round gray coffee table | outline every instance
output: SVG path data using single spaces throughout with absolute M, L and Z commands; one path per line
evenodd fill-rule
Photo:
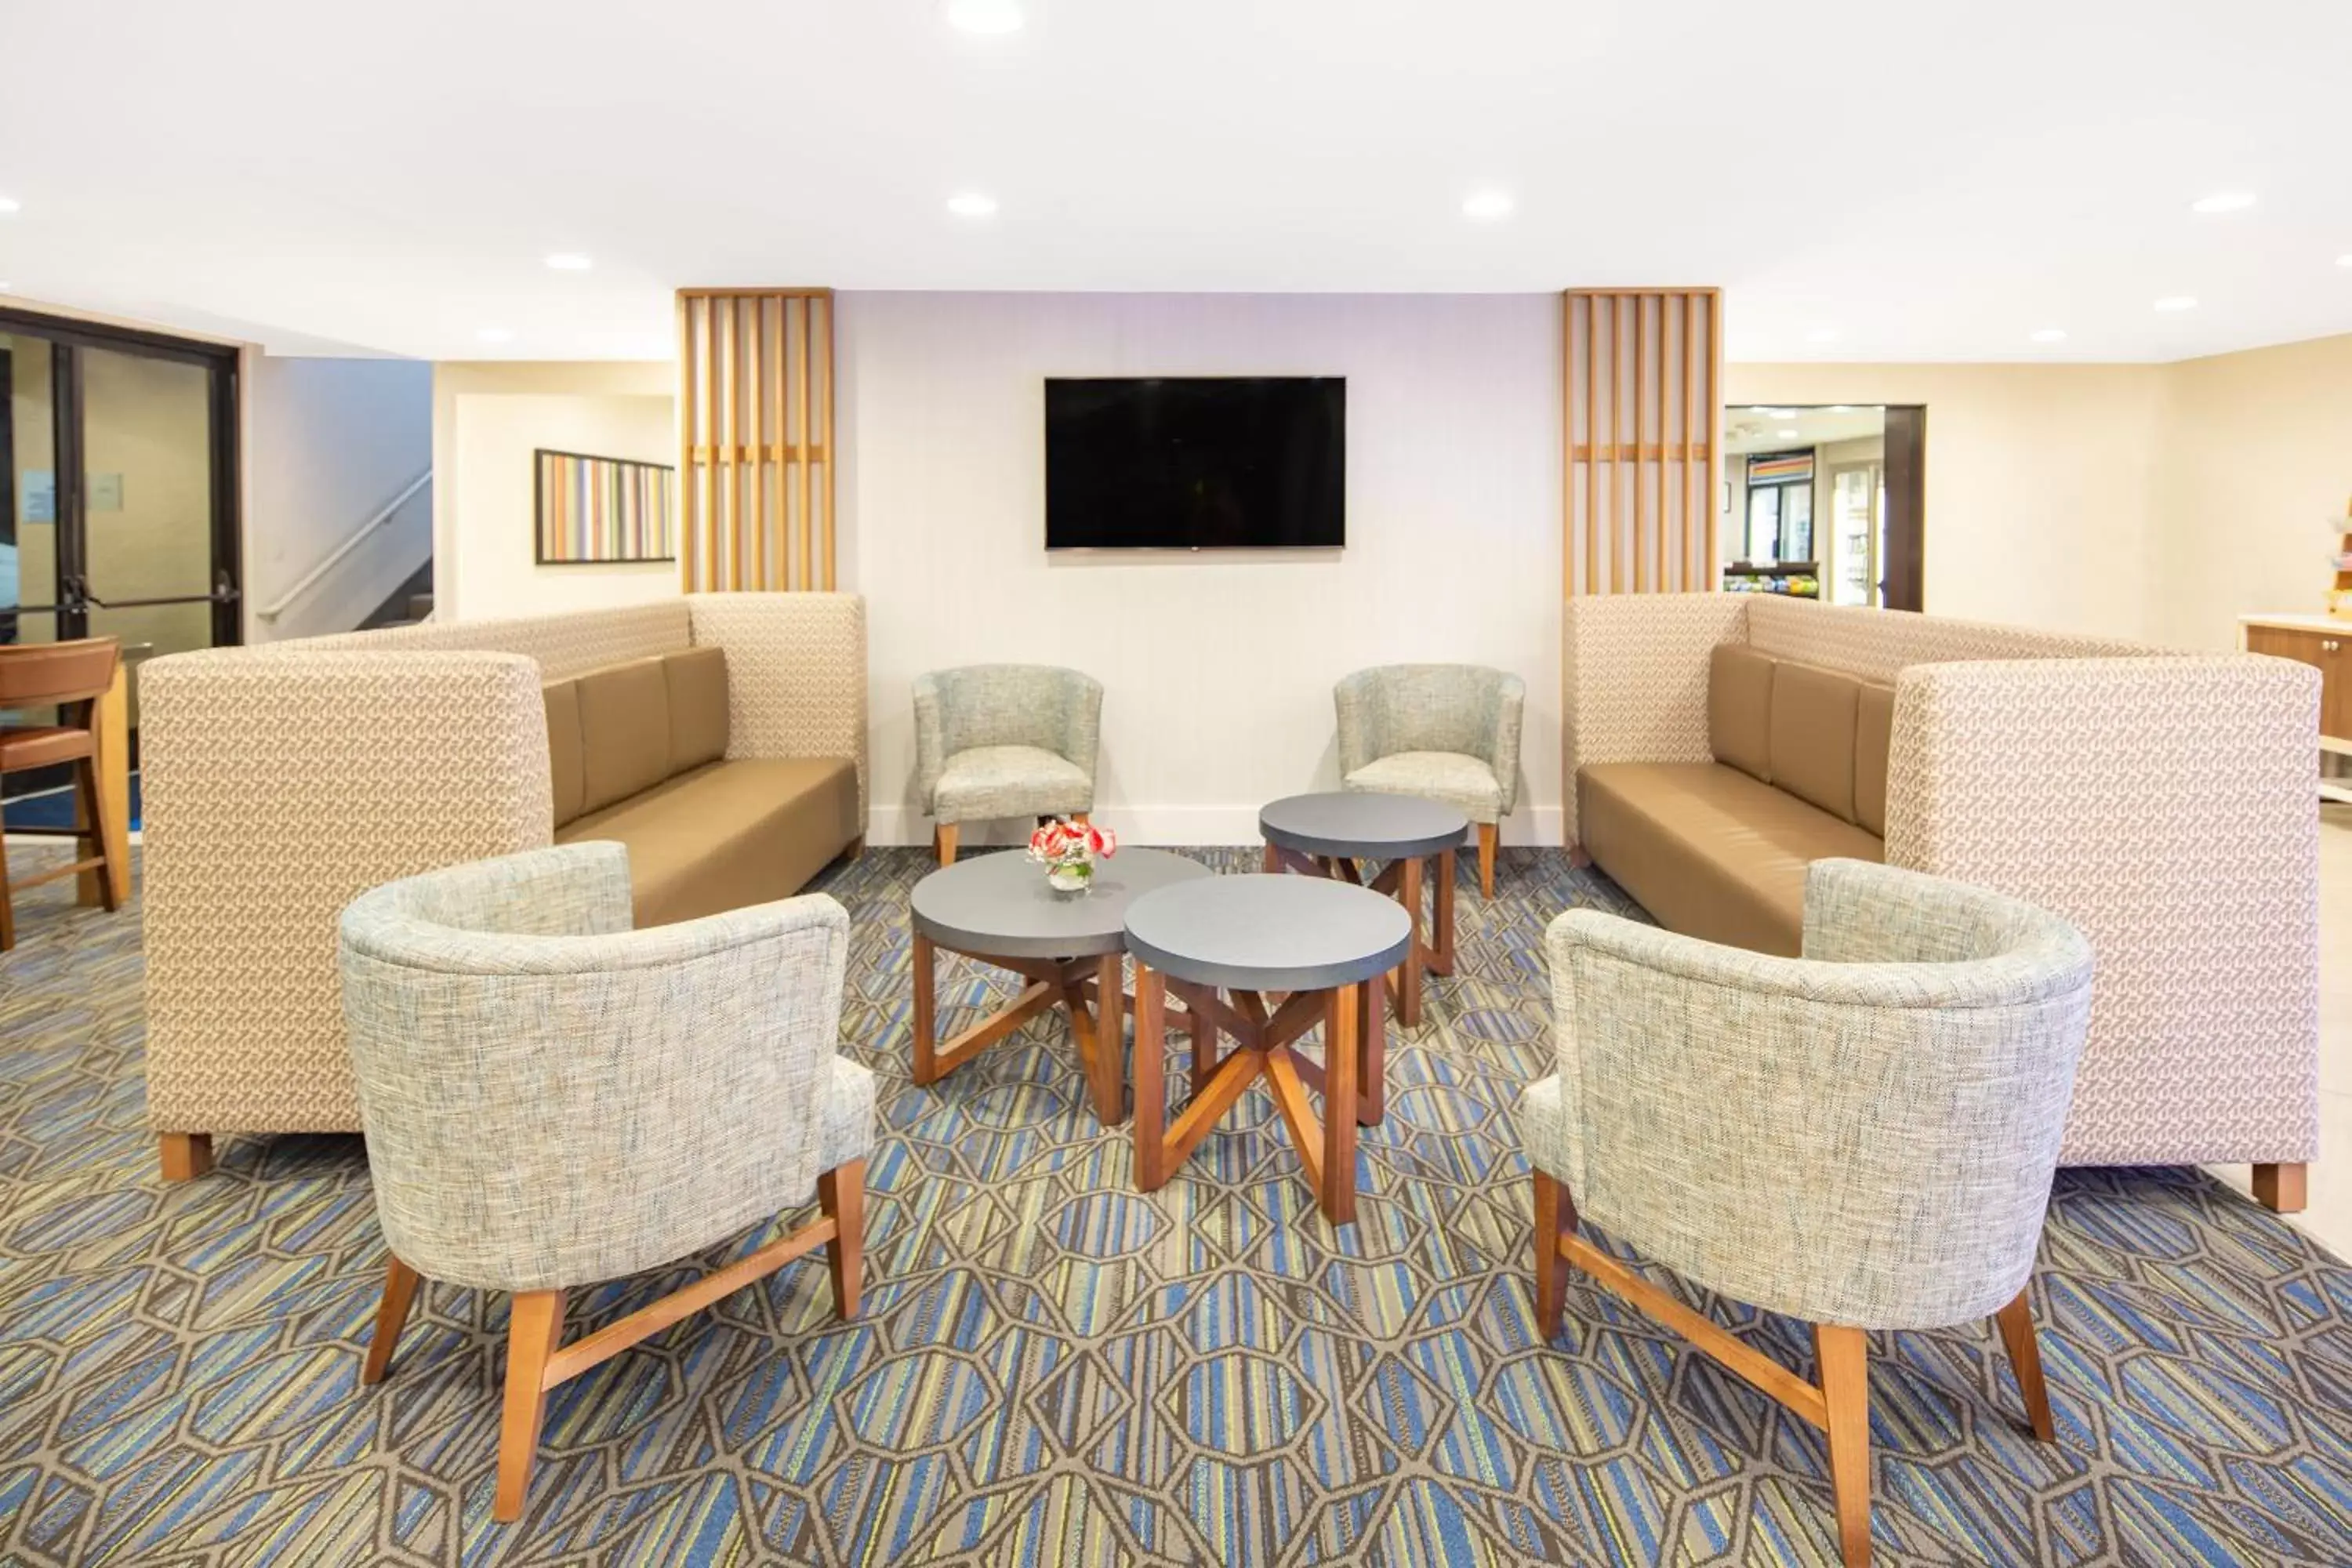
M 1098 1119 L 1108 1127 L 1122 1120 L 1125 918 L 1132 900 L 1152 890 L 1213 878 L 1209 868 L 1183 857 L 1150 848 L 1129 847 L 1097 863 L 1090 890 L 1076 894 L 1057 892 L 1046 884 L 1045 868 L 1017 850 L 983 855 L 933 871 L 916 884 L 909 903 L 913 939 L 914 1081 L 929 1086 L 1052 1005 L 1066 1007 Z M 936 1044 L 935 951 L 941 948 L 1020 973 L 1032 982 L 1012 1004 L 945 1044 Z
M 1411 952 L 1391 980 L 1399 1023 L 1409 1029 L 1420 1022 L 1425 972 L 1450 976 L 1454 969 L 1454 856 L 1469 832 L 1468 819 L 1458 808 L 1417 797 L 1370 792 L 1328 792 L 1286 797 L 1264 806 L 1260 817 L 1266 871 L 1289 870 L 1362 884 L 1358 858 L 1389 862 L 1368 887 L 1396 898 L 1410 914 L 1414 930 Z M 1434 857 L 1433 908 L 1423 937 L 1423 860 Z M 1376 1100 L 1368 1125 L 1380 1120 Z
M 1126 944 L 1136 960 L 1135 1134 L 1137 1181 L 1142 1191 L 1157 1190 L 1258 1078 L 1265 1079 L 1327 1217 L 1336 1226 L 1354 1221 L 1360 1087 L 1380 1084 L 1385 1054 L 1380 979 L 1406 957 L 1414 937 L 1406 911 L 1386 896 L 1339 880 L 1245 874 L 1171 886 L 1136 900 L 1127 912 Z M 1164 1048 L 1170 994 L 1182 1001 L 1190 1014 L 1193 1052 L 1191 1097 L 1171 1127 L 1165 1124 Z M 1319 1021 L 1324 1025 L 1324 1061 L 1320 1067 L 1297 1058 L 1292 1043 Z M 1320 1091 L 1324 1115 L 1319 1125 L 1305 1096 Z M 1217 1056 L 1222 1034 L 1234 1037 L 1234 1050 Z

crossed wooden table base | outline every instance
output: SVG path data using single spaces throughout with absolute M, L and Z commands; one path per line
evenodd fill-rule
M 1406 957 L 1412 935 L 1404 912 L 1391 900 L 1343 882 L 1258 874 L 1171 887 L 1137 901 L 1129 913 L 1128 946 L 1136 960 L 1135 1152 L 1137 1185 L 1146 1192 L 1160 1188 L 1255 1081 L 1265 1080 L 1324 1215 L 1336 1226 L 1356 1217 L 1356 1131 L 1384 1117 L 1384 1037 L 1381 976 Z M 1184 1003 L 1192 1043 L 1190 1098 L 1170 1126 L 1163 1078 L 1171 996 Z M 1318 1023 L 1324 1026 L 1321 1065 L 1300 1058 L 1293 1046 Z M 1307 1099 L 1311 1091 L 1324 1100 L 1319 1121 Z
M 1402 1027 L 1419 1026 L 1426 974 L 1451 976 L 1454 968 L 1455 852 L 1468 834 L 1468 819 L 1454 807 L 1422 799 L 1368 792 L 1335 792 L 1289 797 L 1274 802 L 1261 811 L 1265 870 L 1332 878 L 1397 899 L 1412 921 L 1412 949 L 1385 984 Z M 1362 859 L 1386 860 L 1385 868 L 1367 884 L 1358 862 Z M 1423 919 L 1425 889 L 1434 883 L 1426 926 Z M 1433 875 L 1423 868 L 1433 859 Z
M 1130 900 L 1162 887 L 1211 879 L 1209 868 L 1184 857 L 1134 847 L 1098 865 L 1091 890 L 1083 894 L 1058 893 L 1046 885 L 1043 868 L 1013 852 L 982 856 L 929 874 L 917 885 L 910 900 L 913 983 L 913 1077 L 917 1085 L 930 1086 L 1051 1007 L 1066 1008 L 1095 1113 L 1106 1128 L 1124 1121 L 1124 1010 L 1130 1003 L 1124 984 L 1125 917 Z M 1029 983 L 1013 1002 L 941 1045 L 937 1040 L 936 953 L 941 949 L 1023 975 Z M 1182 1033 L 1192 1027 L 1189 1016 L 1179 1015 L 1163 1026 Z

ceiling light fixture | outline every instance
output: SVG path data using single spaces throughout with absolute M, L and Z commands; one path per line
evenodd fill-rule
M 515 336 L 513 330 L 500 327 L 487 327 L 479 330 L 477 335 L 480 341 L 492 343 L 499 343 L 512 341 Z
M 1829 405 L 1828 412 L 1834 414 L 1849 414 L 1854 412 L 1854 405 Z
M 2195 309 L 2199 301 L 2194 296 L 2176 295 L 2160 298 L 2154 302 L 2153 308 L 2159 312 L 2179 312 Z
M 2192 203 L 2191 211 L 2200 215 L 2215 215 L 2240 212 L 2256 205 L 2257 198 L 2252 192 L 2222 192 L 2207 195 Z
M 1515 208 L 1515 200 L 1509 192 L 1496 188 L 1487 188 L 1474 192 L 1464 200 L 1461 209 L 1465 216 L 1477 221 L 1495 221 L 1510 216 Z
M 2352 251 L 2338 256 L 2336 259 L 2336 265 L 2340 268 L 2352 268 Z
M 572 271 L 586 271 L 593 266 L 593 258 L 585 254 L 572 252 L 560 252 L 548 255 L 544 259 L 545 265 L 551 269 Z
M 20 210 L 20 203 L 15 199 L 0 195 L 0 215 L 15 214 Z
M 1777 433 L 1778 438 L 1784 439 L 1794 439 L 1800 437 L 1800 431 L 1795 428 L 1781 428 Z
M 963 192 L 950 197 L 947 203 L 947 210 L 956 216 L 968 219 L 983 219 L 994 216 L 998 210 L 998 204 L 993 197 L 979 192 Z
M 1019 31 L 1025 24 L 1025 16 L 1018 0 L 948 0 L 944 7 L 947 22 L 957 30 L 974 36 L 1002 36 Z
M 2053 327 L 2035 330 L 2030 333 L 2031 341 L 2037 342 L 2055 342 L 2063 341 L 2068 336 L 2064 330 Z
M 1837 341 L 1841 335 L 1840 330 L 1833 328 L 1824 327 L 1811 330 L 1806 333 L 1806 342 L 1817 343 L 1825 343 Z

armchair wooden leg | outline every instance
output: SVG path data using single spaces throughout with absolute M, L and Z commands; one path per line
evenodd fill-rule
M 493 1518 L 501 1522 L 516 1521 L 522 1513 L 543 1420 L 549 1360 L 562 1339 L 565 1299 L 560 1289 L 518 1293 L 512 1300 L 503 1412 Z
M 940 824 L 935 826 L 934 843 L 939 863 L 942 868 L 953 865 L 956 859 L 960 827 L 953 824 Z
M 159 1135 L 162 1174 L 164 1181 L 174 1183 L 188 1181 L 205 1174 L 213 1167 L 213 1139 L 209 1133 L 163 1133 Z
M 2030 1287 L 1995 1315 L 2034 1436 L 2043 1442 L 2055 1442 L 2054 1421 L 2048 1398 L 2031 1308 Z
M 2258 1163 L 2252 1166 L 2252 1194 L 2257 1201 L 2274 1213 L 2288 1214 L 2303 1212 L 2307 1204 L 2307 1166 L 2302 1163 Z
M 1563 1184 L 1538 1168 L 1533 1173 L 1534 1201 L 1534 1238 L 1537 1330 L 1546 1342 L 1557 1338 L 1561 1328 L 1568 1266 L 1559 1243 L 1562 1232 L 1575 1227 L 1576 1218 L 1572 1197 Z
M 361 1379 L 363 1385 L 380 1383 L 386 1373 L 420 1281 L 419 1275 L 394 1256 L 389 1261 L 373 1335 L 363 1363 Z
M 1478 848 L 1482 893 L 1485 899 L 1491 901 L 1495 896 L 1496 864 L 1498 842 L 1498 824 L 1480 823 L 1477 826 Z
M 0 831 L 0 952 L 10 951 L 16 945 L 15 926 L 5 854 L 5 833 Z
M 863 1202 L 865 1184 L 865 1162 L 858 1158 L 819 1175 L 816 1186 L 822 1213 L 835 1222 L 835 1233 L 826 1248 L 837 1314 L 844 1320 L 854 1320 L 859 1312 L 862 1279 Z
M 94 857 L 99 862 L 93 881 L 98 901 L 106 912 L 118 910 L 119 868 L 110 862 L 113 837 L 109 831 L 96 759 L 86 757 L 74 765 L 74 782 L 80 806 L 80 819 L 89 826 L 89 849 L 81 849 L 82 840 L 77 840 L 77 853 L 84 858 Z
M 1870 1447 L 1866 1336 L 1862 1328 L 1823 1324 L 1815 1327 L 1832 1480 L 1842 1556 L 1846 1568 L 1865 1568 L 1871 1560 Z

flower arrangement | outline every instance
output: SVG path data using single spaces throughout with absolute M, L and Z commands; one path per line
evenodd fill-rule
M 1030 837 L 1028 850 L 1029 858 L 1046 866 L 1048 884 L 1058 890 L 1075 892 L 1089 889 L 1097 858 L 1108 858 L 1117 854 L 1118 837 L 1108 829 L 1058 816 L 1039 826 Z

